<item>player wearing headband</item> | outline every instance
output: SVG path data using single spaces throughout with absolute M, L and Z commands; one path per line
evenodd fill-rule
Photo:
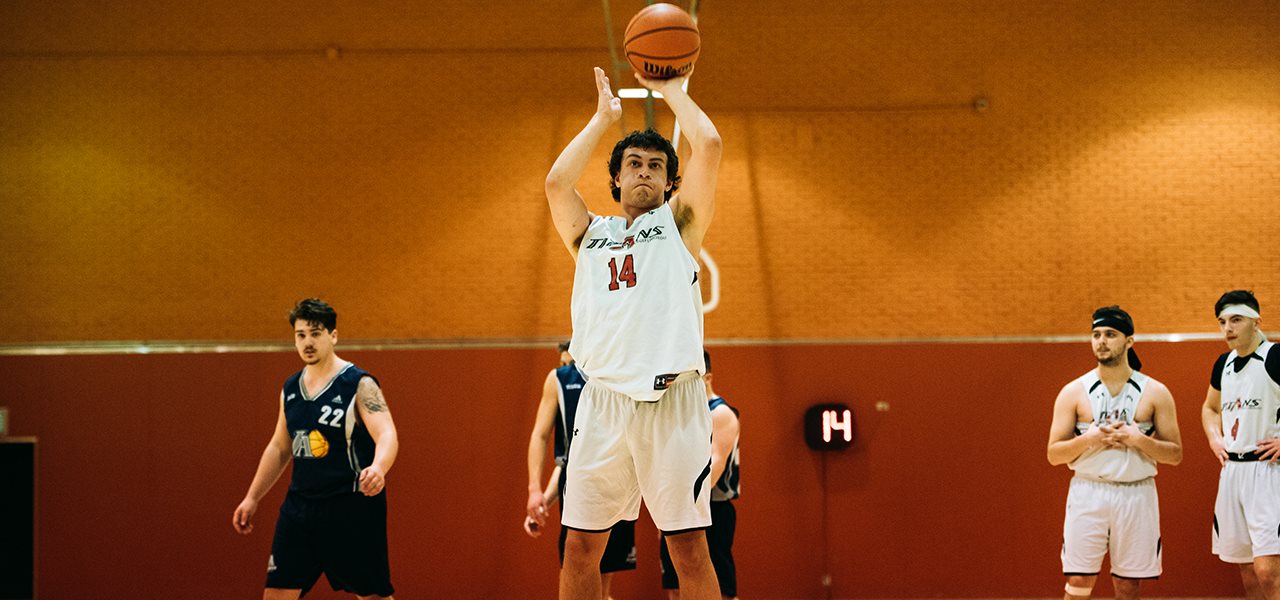
M 1173 397 L 1164 385 L 1139 371 L 1141 364 L 1133 348 L 1134 325 L 1130 316 L 1116 305 L 1093 312 L 1091 345 L 1099 366 L 1066 385 L 1056 398 L 1047 451 L 1048 461 L 1054 465 L 1067 464 L 1075 473 L 1070 484 L 1065 517 L 1062 556 L 1066 600 L 1089 598 L 1105 555 L 1110 551 L 1111 573 L 1117 599 L 1137 599 L 1140 580 L 1157 578 L 1162 571 L 1158 501 L 1155 485 L 1156 463 L 1176 464 L 1181 461 L 1182 450 Z
M 1280 455 L 1280 354 L 1260 331 L 1260 306 L 1252 292 L 1236 289 L 1223 295 L 1214 306 L 1218 322 L 1230 350 L 1218 358 L 1213 367 L 1210 386 L 1202 412 L 1202 421 L 1211 449 L 1222 465 L 1213 523 L 1213 552 L 1225 562 L 1238 564 L 1247 598 L 1251 600 L 1280 600 L 1280 464 L 1276 463 Z

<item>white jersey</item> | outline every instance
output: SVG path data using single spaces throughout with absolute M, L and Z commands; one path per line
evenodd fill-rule
M 1271 357 L 1276 344 L 1264 341 L 1251 355 L 1241 360 L 1234 350 L 1220 357 L 1214 369 L 1213 386 L 1221 391 L 1221 407 L 1224 450 L 1233 453 L 1247 453 L 1256 450 L 1259 441 L 1280 436 L 1280 384 L 1276 380 L 1280 375 L 1280 354 Z
M 1097 371 L 1093 370 L 1077 379 L 1089 398 L 1093 422 L 1077 422 L 1076 435 L 1083 434 L 1094 422 L 1100 426 L 1109 423 L 1135 424 L 1134 416 L 1144 391 L 1154 380 L 1138 371 L 1134 371 L 1118 396 L 1112 396 L 1106 385 L 1100 380 Z M 1079 475 L 1091 479 L 1110 482 L 1135 482 L 1153 477 L 1157 471 L 1155 461 L 1139 450 L 1131 447 L 1121 448 L 1098 447 L 1085 452 L 1068 465 Z M 1154 422 L 1135 423 L 1142 433 L 1150 434 L 1154 427 Z
M 641 401 L 657 401 L 679 373 L 690 371 L 704 371 L 702 298 L 697 280 L 699 265 L 689 253 L 679 233 L 669 203 L 664 204 L 636 218 L 629 228 L 623 216 L 596 216 L 589 225 L 579 246 L 571 304 L 573 330 L 570 351 L 585 377 L 610 390 Z

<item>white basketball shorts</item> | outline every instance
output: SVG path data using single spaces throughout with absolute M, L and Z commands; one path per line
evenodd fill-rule
M 589 380 L 581 393 L 569 449 L 563 504 L 562 524 L 573 529 L 597 532 L 608 530 L 619 520 L 637 520 L 642 498 L 656 526 L 665 533 L 707 527 L 711 524 L 709 500 L 714 482 L 710 481 L 711 419 L 703 381 L 697 372 L 682 373 L 658 401 L 638 401 Z
M 1131 579 L 1157 578 L 1162 572 L 1162 560 L 1158 500 L 1154 478 L 1131 483 L 1100 482 L 1077 476 L 1071 479 L 1064 522 L 1064 543 L 1062 553 L 1064 575 L 1098 575 L 1105 554 L 1110 553 L 1111 575 Z
M 1269 462 L 1240 462 L 1228 461 L 1222 468 L 1214 515 L 1212 551 L 1225 562 L 1238 564 L 1251 563 L 1256 556 L 1280 555 L 1280 464 Z

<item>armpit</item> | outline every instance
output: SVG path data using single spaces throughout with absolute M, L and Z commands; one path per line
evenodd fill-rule
M 678 203 L 673 202 L 672 205 L 673 218 L 679 231 L 683 232 L 686 226 L 693 221 L 695 215 L 692 208 Z

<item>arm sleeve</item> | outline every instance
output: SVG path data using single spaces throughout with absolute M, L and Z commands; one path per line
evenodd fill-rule
M 1222 374 L 1225 367 L 1227 357 L 1230 353 L 1229 352 L 1221 355 L 1214 364 L 1211 376 L 1211 385 L 1213 389 L 1221 391 L 1221 384 Z

